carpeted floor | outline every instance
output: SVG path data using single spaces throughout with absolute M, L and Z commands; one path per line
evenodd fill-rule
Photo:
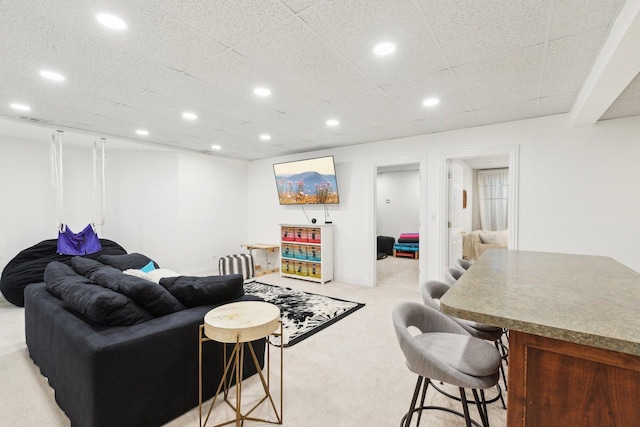
M 404 359 L 397 343 L 391 320 L 391 308 L 399 301 L 421 301 L 416 285 L 405 286 L 401 283 L 378 286 L 374 288 L 331 282 L 324 285 L 292 279 L 281 278 L 276 274 L 259 277 L 262 282 L 364 303 L 365 307 L 292 347 L 284 349 L 284 427 L 378 427 L 397 426 L 408 408 L 417 377 L 406 369 Z M 50 427 L 69 426 L 69 421 L 55 403 L 52 390 L 28 356 L 24 341 L 24 310 L 4 302 L 0 297 L 0 406 L 0 425 L 19 427 L 45 426 Z M 434 412 L 427 414 L 421 425 L 448 427 L 465 425 L 463 421 L 446 414 Z M 167 424 L 168 427 L 199 426 L 197 407 Z M 489 405 L 489 414 L 492 427 L 505 427 L 506 412 L 496 403 Z M 261 386 L 257 377 L 245 381 L 243 402 L 248 404 L 252 396 L 256 399 Z M 428 395 L 427 402 L 448 405 L 457 410 L 459 404 L 436 394 Z M 226 418 L 232 415 L 225 407 L 216 405 L 215 414 Z M 271 352 L 273 367 L 279 363 L 279 349 Z M 272 384 L 279 384 L 278 369 L 272 369 Z M 270 416 L 268 406 L 262 406 L 258 411 L 260 416 Z M 265 425 L 247 421 L 244 426 Z

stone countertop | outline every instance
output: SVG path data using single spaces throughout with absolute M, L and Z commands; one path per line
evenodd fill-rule
M 488 250 L 472 266 L 441 299 L 441 310 L 452 316 L 494 325 L 522 332 L 619 352 L 640 356 L 640 274 L 608 257 L 507 250 Z

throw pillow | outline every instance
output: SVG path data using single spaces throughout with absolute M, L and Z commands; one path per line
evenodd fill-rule
M 148 263 L 143 267 L 140 270 L 145 273 L 148 273 L 156 269 L 156 267 L 153 261 L 151 261 Z
M 160 279 L 159 283 L 170 292 L 187 307 L 218 304 L 231 301 L 244 295 L 243 277 L 239 274 L 229 275 L 201 277 L 186 276 L 168 277 Z
M 484 243 L 485 244 L 502 245 L 502 244 L 495 232 L 481 232 L 480 231 L 479 236 L 483 244 Z
M 159 265 L 145 255 L 138 253 L 130 253 L 132 254 L 114 255 L 103 255 L 98 258 L 98 261 L 102 263 L 116 268 L 120 270 L 133 269 L 140 269 L 147 265 L 151 261 L 155 268 L 159 268 Z

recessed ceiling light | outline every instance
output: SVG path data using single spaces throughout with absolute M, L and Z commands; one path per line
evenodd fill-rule
M 140 130 L 136 130 L 136 134 L 143 136 L 148 136 L 149 134 L 149 132 L 148 131 L 143 129 L 138 129 Z
M 9 105 L 11 106 L 11 108 L 22 111 L 29 111 L 32 109 L 28 106 L 23 104 L 13 103 Z
M 270 95 L 271 93 L 271 91 L 267 88 L 262 87 L 258 87 L 254 89 L 254 94 L 258 96 L 265 97 Z
M 197 115 L 195 113 L 189 112 L 184 112 L 182 115 L 182 117 L 188 120 L 193 120 L 197 119 Z
M 266 141 L 271 140 L 271 136 L 268 134 L 261 134 L 260 137 L 261 140 Z
M 58 73 L 51 71 L 45 70 L 41 70 L 40 73 L 41 76 L 50 80 L 59 81 L 63 81 L 67 79 L 62 75 Z
M 111 29 L 118 30 L 124 30 L 127 26 L 126 22 L 120 18 L 114 15 L 103 13 L 96 15 L 97 20 L 103 25 Z
M 396 50 L 396 46 L 394 43 L 388 42 L 378 43 L 374 48 L 374 53 L 381 56 L 388 55 L 392 53 Z
M 337 126 L 339 123 L 339 121 L 335 119 L 330 119 L 326 121 L 326 125 L 331 126 Z
M 211 149 L 216 151 L 221 150 L 222 147 L 220 145 L 214 144 L 215 145 L 211 145 Z
M 431 107 L 436 105 L 439 104 L 440 100 L 437 98 L 427 98 L 422 102 L 423 106 Z

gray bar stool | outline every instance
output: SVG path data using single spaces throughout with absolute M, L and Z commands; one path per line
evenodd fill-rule
M 501 338 L 503 333 L 503 329 L 495 326 L 449 316 L 448 317 L 457 323 L 472 336 L 481 339 L 492 342 L 499 351 L 503 360 L 506 358 L 501 349 L 502 345 Z M 427 306 L 440 311 L 439 299 L 452 287 L 446 283 L 434 280 L 430 280 L 420 284 L 420 291 L 423 301 Z M 500 370 L 506 390 L 507 390 L 507 380 L 503 365 L 501 363 Z M 502 405 L 506 410 L 506 405 L 499 385 L 497 385 L 498 393 L 498 397 L 501 401 Z M 490 400 L 495 401 L 496 399 Z
M 447 267 L 444 273 L 445 282 L 450 285 L 452 285 L 464 274 L 465 270 L 461 270 L 456 268 L 451 267 Z
M 413 302 L 406 302 L 395 305 L 392 311 L 392 318 L 397 338 L 405 358 L 408 369 L 417 374 L 418 378 L 409 410 L 401 419 L 401 426 L 409 427 L 414 413 L 418 412 L 417 426 L 420 422 L 423 410 L 438 410 L 452 413 L 465 419 L 467 427 L 480 425 L 470 417 L 465 389 L 471 389 L 473 394 L 478 412 L 483 426 L 489 426 L 488 416 L 484 402 L 484 390 L 495 386 L 499 380 L 500 353 L 490 344 L 484 340 L 470 336 L 461 326 L 439 311 L 425 305 Z M 459 388 L 463 414 L 448 408 L 424 405 L 428 386 L 433 380 L 447 383 Z M 416 327 L 421 333 L 415 336 L 409 331 L 409 327 Z M 420 405 L 415 405 L 422 386 Z M 481 390 L 482 401 L 477 394 Z
M 460 269 L 461 270 L 468 270 L 472 265 L 473 264 L 469 261 L 464 259 L 456 259 L 455 262 L 456 267 Z

